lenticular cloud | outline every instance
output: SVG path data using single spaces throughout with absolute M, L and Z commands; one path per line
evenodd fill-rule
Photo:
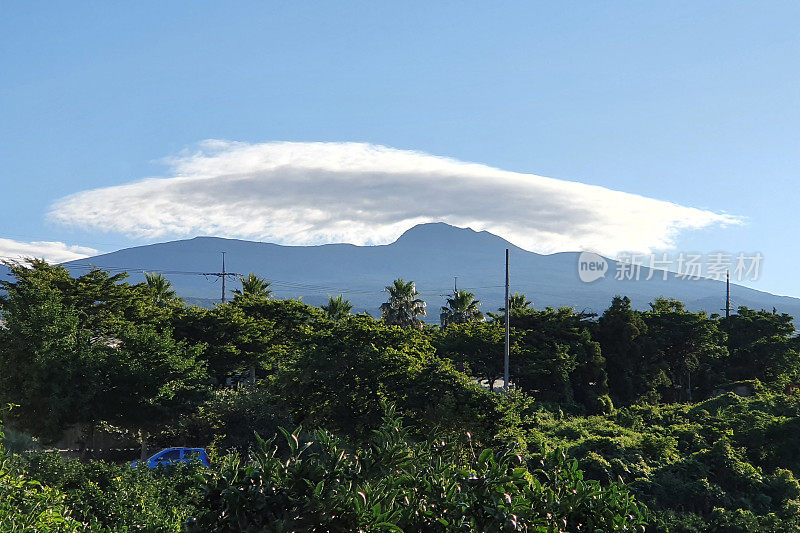
M 69 245 L 62 242 L 55 241 L 43 241 L 23 242 L 4 238 L 0 238 L 0 259 L 15 261 L 19 261 L 30 257 L 41 258 L 50 263 L 59 263 L 88 257 L 100 253 L 95 249 L 81 246 Z
M 422 153 L 360 143 L 303 143 L 279 142 L 256 144 L 221 141 L 204 141 L 197 151 L 166 160 L 172 177 L 143 179 L 129 184 L 85 191 L 63 198 L 52 206 L 49 218 L 65 225 L 116 232 L 145 239 L 206 235 L 264 240 L 286 244 L 314 244 L 334 242 L 377 244 L 390 242 L 417 223 L 439 221 L 498 234 L 530 251 L 549 252 L 589 249 L 610 255 L 622 251 L 645 251 L 670 247 L 680 231 L 740 222 L 736 217 L 580 183 L 503 170 Z

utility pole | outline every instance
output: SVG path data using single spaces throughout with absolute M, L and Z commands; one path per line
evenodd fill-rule
M 725 315 L 727 319 L 730 315 L 730 272 L 728 269 L 726 272 L 726 292 Z
M 506 248 L 505 259 L 505 337 L 504 360 L 504 390 L 508 393 L 509 385 L 509 366 L 510 344 L 509 292 L 509 262 L 510 250 Z
M 208 276 L 214 276 L 222 278 L 222 288 L 221 303 L 225 304 L 226 300 L 226 281 L 228 276 L 238 277 L 240 275 L 236 273 L 231 273 L 226 271 L 225 256 L 226 252 L 221 252 L 222 256 L 222 271 L 215 273 L 203 273 L 203 275 Z
M 222 256 L 222 287 L 221 303 L 224 304 L 226 301 L 226 281 L 227 277 L 225 261 L 225 256 L 226 252 L 221 252 Z
M 458 277 L 456 276 L 454 276 L 454 295 L 458 292 L 457 285 L 457 281 Z

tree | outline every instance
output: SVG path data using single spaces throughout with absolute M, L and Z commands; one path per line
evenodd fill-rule
M 0 329 L 0 392 L 5 400 L 19 405 L 14 414 L 21 427 L 46 441 L 57 440 L 66 427 L 80 423 L 89 434 L 98 422 L 134 416 L 127 408 L 119 410 L 119 377 L 127 373 L 120 365 L 120 353 L 127 353 L 124 339 L 135 336 L 131 331 L 152 331 L 152 338 L 168 334 L 166 324 L 151 318 L 164 319 L 164 309 L 152 315 L 152 299 L 146 295 L 142 287 L 119 283 L 126 274 L 109 275 L 107 271 L 95 270 L 73 279 L 64 267 L 48 265 L 42 261 L 30 260 L 26 265 L 10 265 L 16 281 L 2 284 L 8 293 L 2 305 L 6 326 Z M 141 374 L 150 374 L 159 388 L 169 382 L 167 377 L 158 371 L 159 356 L 150 364 L 131 353 L 127 364 Z
M 504 368 L 505 331 L 502 324 L 495 322 L 474 322 L 462 324 L 455 324 L 440 331 L 435 338 L 436 353 L 454 362 L 459 369 L 463 367 L 467 373 L 480 380 L 486 380 L 489 385 L 489 389 L 493 391 L 495 380 L 503 376 Z M 516 357 L 517 353 L 516 340 L 517 332 L 513 331 L 511 356 Z
M 727 347 L 730 353 L 730 358 L 724 372 L 730 381 L 758 379 L 778 389 L 782 389 L 787 385 L 796 383 L 800 375 L 800 342 L 795 335 L 793 319 L 790 315 L 773 313 L 763 310 L 757 311 L 741 306 L 737 313 L 727 318 L 720 318 L 719 323 L 720 329 L 727 333 Z
M 532 391 L 537 398 L 568 403 L 577 402 L 594 411 L 602 407 L 597 401 L 608 392 L 605 365 L 599 344 L 591 338 L 587 314 L 575 312 L 572 308 L 563 307 L 558 309 L 546 308 L 543 312 L 530 309 L 514 313 L 510 316 L 512 328 L 520 331 L 519 356 L 511 361 L 512 380 L 523 390 Z
M 394 280 L 392 285 L 385 287 L 389 294 L 389 300 L 381 305 L 380 309 L 382 314 L 382 318 L 386 324 L 400 326 L 400 327 L 421 329 L 422 321 L 417 317 L 426 315 L 426 304 L 422 299 L 416 298 L 420 294 L 415 290 L 415 285 L 413 281 L 406 281 L 401 278 Z
M 522 313 L 532 309 L 533 303 L 527 299 L 526 295 L 521 293 L 514 293 L 509 295 L 509 306 L 511 310 L 511 314 Z M 505 307 L 500 307 L 497 313 L 491 312 L 487 312 L 487 314 L 493 322 L 504 322 L 505 318 Z
M 273 329 L 271 322 L 251 316 L 235 305 L 224 304 L 209 310 L 196 307 L 187 308 L 175 321 L 175 337 L 202 348 L 201 358 L 207 363 L 209 373 L 217 384 L 224 384 L 228 378 L 245 371 L 249 371 L 251 381 L 255 381 L 257 368 L 268 351 L 272 339 Z
M 290 427 L 293 423 L 287 412 L 289 407 L 278 389 L 260 383 L 255 386 L 232 388 L 224 388 L 215 390 L 208 400 L 192 413 L 182 418 L 176 430 L 170 433 L 170 436 L 197 446 L 213 446 L 217 451 L 230 450 L 246 455 L 250 446 L 256 443 L 256 435 L 268 436 L 277 434 L 280 427 Z
M 645 370 L 648 377 L 653 376 L 661 383 L 654 383 L 652 389 L 667 402 L 691 401 L 696 397 L 711 393 L 718 384 L 722 382 L 722 366 L 728 355 L 725 345 L 725 334 L 719 330 L 717 321 L 706 316 L 705 312 L 693 313 L 685 310 L 685 306 L 680 301 L 661 297 L 651 303 L 651 310 L 642 315 L 648 331 L 648 349 L 655 351 L 648 357 L 662 372 L 655 372 L 653 367 Z
M 399 409 L 419 426 L 428 424 L 462 429 L 469 423 L 472 432 L 488 439 L 497 434 L 496 396 L 479 387 L 466 375 L 454 369 L 451 362 L 437 356 L 423 332 L 387 326 L 365 315 L 357 315 L 345 322 L 332 324 L 330 328 L 313 332 L 308 337 L 304 349 L 279 372 L 274 382 L 285 405 L 290 406 L 296 421 L 310 427 L 315 425 L 343 431 L 349 435 L 362 436 L 369 433 L 381 417 L 380 399 L 396 402 Z
M 16 290 L 23 294 L 25 289 L 34 285 L 51 287 L 61 294 L 69 292 L 74 284 L 74 280 L 67 269 L 60 265 L 51 265 L 42 259 L 28 258 L 21 262 L 9 261 L 0 262 L 10 269 L 12 275 L 16 280 L 12 282 L 0 280 L 0 288 L 7 291 Z
M 270 288 L 271 282 L 252 272 L 241 278 L 240 279 L 242 286 L 241 290 L 238 289 L 234 291 L 234 300 L 243 296 L 246 295 L 259 298 L 268 298 L 272 295 L 272 291 Z
M 158 306 L 163 306 L 168 302 L 176 298 L 176 293 L 172 286 L 172 284 L 162 273 L 151 273 L 145 272 L 144 274 L 148 291 Z
M 471 292 L 463 290 L 455 290 L 452 297 L 447 299 L 447 305 L 442 307 L 440 317 L 442 329 L 451 324 L 462 324 L 472 322 L 480 322 L 484 320 L 483 314 L 478 308 L 480 304 L 480 300 L 475 299 L 475 295 Z
M 23 299 L 35 287 L 47 290 L 66 307 L 74 310 L 78 319 L 77 327 L 91 332 L 94 337 L 105 336 L 112 336 L 118 322 L 129 320 L 143 320 L 142 306 L 136 289 L 124 281 L 128 276 L 127 272 L 111 275 L 106 271 L 95 269 L 76 278 L 72 277 L 67 269 L 60 265 L 50 265 L 40 259 L 29 259 L 22 263 L 5 262 L 15 279 L 15 282 L 0 281 L 0 287 L 6 290 L 9 294 L 13 291 Z
M 329 327 L 330 323 L 321 309 L 293 299 L 267 299 L 246 294 L 229 303 L 217 306 L 210 310 L 197 307 L 186 307 L 174 319 L 174 338 L 203 348 L 202 358 L 208 363 L 211 376 L 220 384 L 225 382 L 227 377 L 249 369 L 251 381 L 259 377 L 258 372 L 274 373 L 281 364 L 294 356 L 311 333 L 318 328 Z
M 270 343 L 273 347 L 280 346 L 291 347 L 303 342 L 308 336 L 311 331 L 325 326 L 328 322 L 323 311 L 319 308 L 306 304 L 300 300 L 290 299 L 268 299 L 245 296 L 233 302 L 233 306 L 242 310 L 246 316 L 262 321 L 267 321 L 273 330 Z
M 509 295 L 509 307 L 512 313 L 519 311 L 523 311 L 531 308 L 533 304 L 532 302 L 528 300 L 525 294 L 517 292 Z M 502 314 L 497 314 L 491 313 L 490 316 L 495 319 L 498 317 L 504 317 L 505 307 L 502 307 L 497 310 Z
M 644 359 L 648 353 L 645 346 L 647 331 L 647 327 L 639 311 L 632 310 L 630 298 L 617 296 L 613 298 L 611 306 L 601 316 L 593 330 L 594 338 L 600 343 L 601 351 L 606 362 L 610 393 L 616 405 L 628 405 L 635 402 L 647 389 L 647 376 L 654 366 Z
M 521 293 L 514 293 L 509 296 L 509 307 L 512 311 L 517 310 L 522 310 L 530 308 L 533 305 L 531 301 L 527 300 L 526 295 Z M 500 309 L 503 311 L 505 309 Z
M 349 316 L 353 306 L 349 300 L 345 300 L 341 294 L 335 298 L 329 296 L 329 300 L 328 304 L 321 307 L 327 314 L 330 319 L 336 321 L 340 321 Z
M 160 330 L 154 325 L 114 320 L 114 337 L 98 336 L 91 330 L 81 326 L 81 311 L 63 302 L 63 295 L 56 289 L 40 281 L 11 286 L 3 307 L 5 327 L 0 329 L 0 389 L 3 401 L 18 404 L 12 413 L 18 426 L 47 441 L 56 441 L 69 425 L 80 424 L 90 431 L 99 422 L 104 421 L 140 434 L 144 451 L 148 434 L 158 430 L 204 398 L 207 380 L 204 364 L 196 360 L 202 347 L 189 347 L 175 341 L 167 330 Z
M 205 400 L 210 391 L 206 366 L 199 358 L 201 348 L 176 341 L 168 331 L 159 331 L 150 325 L 138 326 L 130 324 L 119 333 L 119 344 L 111 350 L 103 366 L 107 384 L 101 394 L 106 410 L 106 421 L 131 433 L 139 433 L 142 460 L 146 455 L 148 437 L 178 420 L 182 414 L 191 412 Z
M 43 282 L 32 281 L 21 287 L 9 285 L 9 294 L 3 306 L 4 327 L 0 327 L 0 402 L 17 404 L 10 417 L 18 427 L 48 442 L 56 441 L 67 427 L 76 424 L 92 424 L 103 417 L 105 405 L 98 397 L 103 385 L 103 345 L 91 341 L 91 333 L 79 327 L 78 312 L 71 306 L 64 305 L 59 291 Z

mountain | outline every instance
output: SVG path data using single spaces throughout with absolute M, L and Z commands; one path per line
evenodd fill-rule
M 142 271 L 162 271 L 173 283 L 179 294 L 191 302 L 209 306 L 220 298 L 221 284 L 219 277 L 202 274 L 221 272 L 221 251 L 226 251 L 226 271 L 244 274 L 254 272 L 272 281 L 275 294 L 281 298 L 299 297 L 313 306 L 325 303 L 329 295 L 344 294 L 354 305 L 354 310 L 377 314 L 379 305 L 387 298 L 383 288 L 398 277 L 414 281 L 428 304 L 429 321 L 437 321 L 446 294 L 452 290 L 455 275 L 459 287 L 473 291 L 482 302 L 483 311 L 494 311 L 503 305 L 505 248 L 511 249 L 511 291 L 525 293 L 537 308 L 565 305 L 589 312 L 602 312 L 616 295 L 628 295 L 636 308 L 645 309 L 654 298 L 662 295 L 679 299 L 691 309 L 716 313 L 724 306 L 725 283 L 712 280 L 684 280 L 670 273 L 665 281 L 660 270 L 647 282 L 649 270 L 642 267 L 640 280 L 615 280 L 617 262 L 607 259 L 606 276 L 588 284 L 578 279 L 578 252 L 543 255 L 526 251 L 491 233 L 454 227 L 441 222 L 413 226 L 392 244 L 375 246 L 336 244 L 313 246 L 291 246 L 209 237 L 201 237 L 125 249 L 64 264 L 76 275 L 94 266 L 115 271 L 130 270 L 133 283 L 143 280 Z M 733 284 L 732 289 L 733 308 L 743 305 L 758 309 L 774 309 L 800 317 L 800 299 L 774 295 Z M 229 278 L 228 292 L 239 286 L 237 279 Z

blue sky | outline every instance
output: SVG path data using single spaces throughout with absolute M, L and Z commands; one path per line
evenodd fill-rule
M 0 177 L 1 184 L 0 237 L 18 242 L 57 241 L 104 251 L 171 238 L 169 234 L 134 235 L 106 217 L 76 227 L 51 214 L 55 202 L 85 190 L 125 185 L 150 176 L 171 177 L 185 171 L 202 140 L 217 139 L 253 146 L 284 141 L 344 143 L 354 142 L 422 152 L 509 171 L 579 182 L 711 212 L 741 217 L 743 224 L 691 224 L 670 243 L 671 251 L 761 252 L 764 257 L 762 277 L 749 286 L 800 297 L 800 282 L 794 272 L 800 253 L 793 244 L 800 158 L 800 5 L 796 2 L 496 2 L 211 3 L 185 2 L 5 3 L 0 23 Z M 599 206 L 605 223 L 628 207 Z M 129 196 L 113 196 L 121 219 L 136 214 L 124 212 Z M 243 234 L 241 229 L 220 226 L 218 235 Z M 394 220 L 376 240 L 399 230 Z M 483 183 L 501 182 L 503 178 L 486 172 Z M 353 229 L 337 227 L 330 235 L 350 235 Z M 72 210 L 94 210 L 92 204 L 76 203 Z M 235 191 L 246 195 L 251 180 Z M 319 231 L 303 238 L 325 239 Z M 184 157 L 167 165 L 164 157 Z M 563 243 L 580 242 L 573 233 Z

